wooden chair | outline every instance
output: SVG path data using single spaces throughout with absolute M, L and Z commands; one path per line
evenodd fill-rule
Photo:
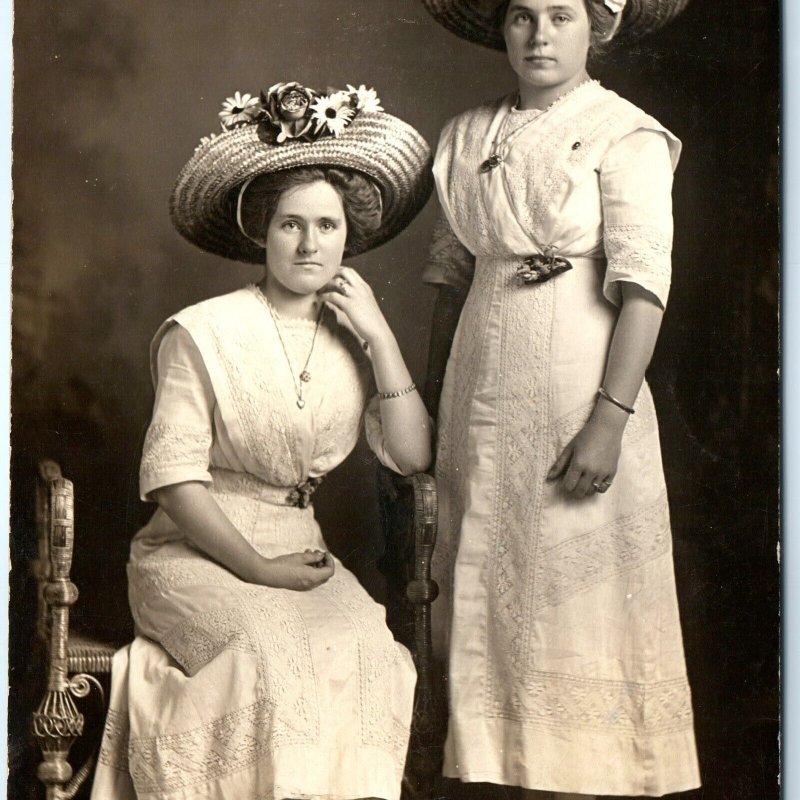
M 59 466 L 53 461 L 40 462 L 36 496 L 36 523 L 39 557 L 32 563 L 38 586 L 37 637 L 46 662 L 47 684 L 45 696 L 33 715 L 32 728 L 44 756 L 36 773 L 46 788 L 46 800 L 67 800 L 75 796 L 94 769 L 93 755 L 75 772 L 68 760 L 72 745 L 84 735 L 84 717 L 74 701 L 88 697 L 94 688 L 105 712 L 104 682 L 108 686 L 113 653 L 125 643 L 102 642 L 71 632 L 69 622 L 70 608 L 78 598 L 78 590 L 70 579 L 74 540 L 74 491 L 72 482 L 63 478 Z M 434 480 L 425 474 L 402 478 L 384 470 L 379 475 L 380 507 L 387 547 L 380 565 L 389 585 L 388 622 L 396 637 L 412 650 L 418 674 L 411 742 L 404 784 L 404 797 L 427 799 L 439 770 L 437 739 L 441 705 L 436 701 L 431 662 L 430 606 L 439 590 L 430 576 L 430 561 L 436 537 L 437 509 Z

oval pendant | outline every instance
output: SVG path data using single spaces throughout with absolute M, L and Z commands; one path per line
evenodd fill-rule
M 305 405 L 305 401 L 301 398 L 298 398 L 297 403 L 298 408 L 302 409 Z

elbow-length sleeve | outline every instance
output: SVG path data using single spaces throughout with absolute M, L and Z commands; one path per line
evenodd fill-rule
M 666 307 L 671 278 L 671 258 L 673 227 L 671 196 L 674 164 L 666 133 L 657 130 L 641 128 L 625 136 L 610 149 L 601 166 L 600 175 L 604 225 L 604 244 L 607 266 L 603 289 L 604 296 L 618 307 L 621 303 L 620 281 L 637 283 L 653 295 L 662 308 Z
M 215 402 L 212 386 L 200 353 L 189 333 L 178 324 L 173 324 L 163 336 L 157 352 L 157 382 L 153 416 L 145 438 L 140 469 L 140 494 L 142 500 L 150 500 L 152 491 L 161 487 L 188 481 L 211 483 L 209 461 L 213 435 L 213 414 Z
M 364 426 L 367 443 L 382 464 L 398 474 L 404 474 L 387 451 L 382 425 L 379 396 L 375 394 L 368 403 L 364 415 Z
M 427 262 L 422 278 L 425 283 L 445 285 L 464 291 L 468 290 L 472 281 L 475 265 L 475 256 L 460 242 L 441 209 L 434 228 Z
M 410 474 L 398 466 L 387 450 L 383 431 L 379 397 L 376 393 L 366 406 L 364 417 L 364 427 L 368 444 L 382 464 L 400 475 Z M 429 430 L 434 430 L 433 420 L 429 419 Z

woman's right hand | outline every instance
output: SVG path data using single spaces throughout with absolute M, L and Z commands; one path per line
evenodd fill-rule
M 319 296 L 322 300 L 339 309 L 347 316 L 355 331 L 370 347 L 374 347 L 379 339 L 394 338 L 369 284 L 353 268 L 341 266 L 334 278 L 319 291 Z
M 258 583 L 275 588 L 282 588 L 297 591 L 306 591 L 316 588 L 330 579 L 333 575 L 335 570 L 333 558 L 330 553 L 317 550 L 308 550 L 302 553 L 292 553 L 264 560 L 261 578 Z

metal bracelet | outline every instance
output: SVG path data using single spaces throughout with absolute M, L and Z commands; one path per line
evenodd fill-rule
M 416 385 L 413 381 L 409 386 L 401 390 L 392 392 L 379 392 L 378 396 L 380 400 L 384 400 L 396 398 L 409 394 L 417 389 Z
M 630 415 L 634 415 L 635 411 L 633 407 L 626 404 L 612 396 L 602 386 L 597 390 L 597 394 L 601 397 L 615 405 Z

